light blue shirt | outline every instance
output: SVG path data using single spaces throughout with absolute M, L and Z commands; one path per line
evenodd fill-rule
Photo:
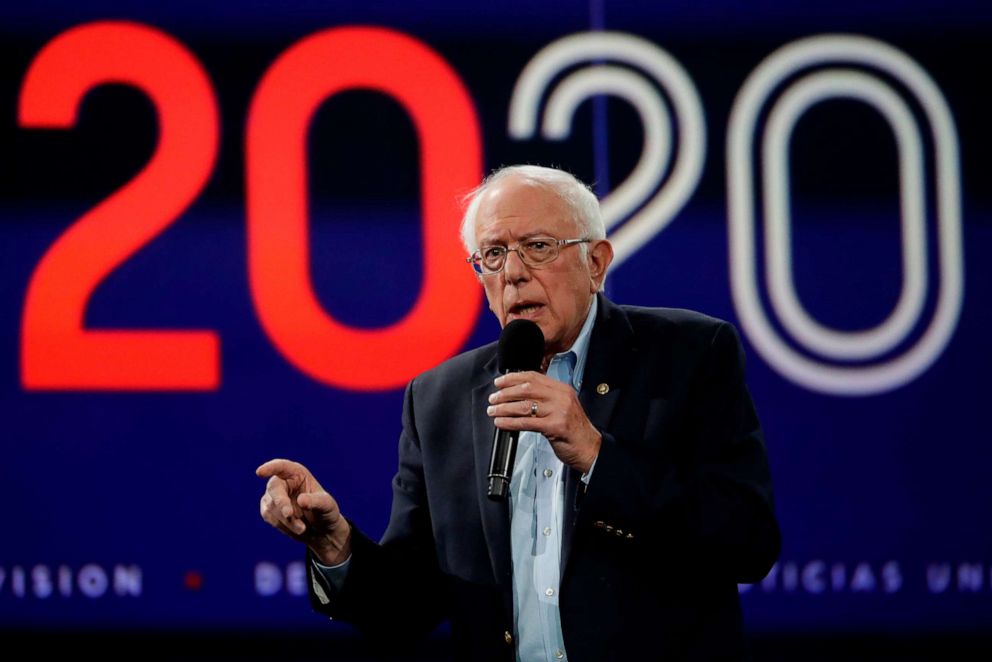
M 566 511 L 564 507 L 564 464 L 554 453 L 548 440 L 540 433 L 525 431 L 520 434 L 510 489 L 511 545 L 513 580 L 514 633 L 517 643 L 516 654 L 518 662 L 555 661 L 567 659 L 564 645 L 559 608 L 562 524 Z M 569 350 L 553 357 L 547 371 L 549 377 L 570 385 L 578 392 L 581 388 L 591 332 L 598 306 L 594 297 L 589 313 L 577 339 Z M 581 479 L 588 482 L 591 470 Z
M 566 660 L 559 608 L 559 586 L 561 571 L 561 547 L 562 525 L 565 514 L 563 499 L 565 466 L 554 453 L 548 440 L 537 432 L 524 431 L 520 434 L 510 487 L 511 549 L 513 580 L 514 635 L 518 662 L 529 662 Z M 553 379 L 570 385 L 578 392 L 581 388 L 591 334 L 597 313 L 598 303 L 594 297 L 587 317 L 577 339 L 568 351 L 555 355 L 550 362 L 547 373 Z M 338 589 L 343 585 L 350 559 L 334 567 L 313 563 L 331 587 Z M 581 479 L 588 484 L 596 462 Z M 319 596 L 323 588 L 314 585 Z

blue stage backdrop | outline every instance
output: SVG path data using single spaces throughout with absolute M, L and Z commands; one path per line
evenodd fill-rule
M 333 629 L 306 605 L 301 549 L 260 521 L 255 466 L 274 456 L 307 463 L 359 525 L 375 538 L 387 523 L 403 384 L 418 372 L 499 335 L 458 243 L 459 198 L 495 166 L 524 162 L 559 165 L 592 183 L 602 197 L 618 257 L 606 293 L 620 303 L 693 308 L 736 323 L 746 344 L 749 383 L 765 429 L 784 541 L 781 559 L 764 582 L 740 588 L 749 629 L 758 633 L 987 632 L 992 624 L 992 450 L 984 411 L 990 404 L 992 243 L 988 85 L 990 4 L 974 2 L 570 2 L 265 2 L 34 2 L 0 8 L 0 494 L 5 514 L 0 546 L 0 627 L 10 629 Z

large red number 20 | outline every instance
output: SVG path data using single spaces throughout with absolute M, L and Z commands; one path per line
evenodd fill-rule
M 394 388 L 457 351 L 471 332 L 481 306 L 477 286 L 462 260 L 463 250 L 459 244 L 457 195 L 471 190 L 481 174 L 481 139 L 474 107 L 458 77 L 438 55 L 418 41 L 386 29 L 353 27 L 326 30 L 301 41 L 277 59 L 260 83 L 249 113 L 247 136 L 248 240 L 251 290 L 259 318 L 274 344 L 291 363 L 315 378 L 333 385 L 364 389 Z M 392 327 L 369 330 L 350 328 L 328 316 L 317 301 L 310 279 L 307 224 L 306 135 L 311 120 L 321 103 L 334 93 L 357 88 L 376 90 L 395 98 L 410 114 L 419 139 L 422 189 L 423 243 L 423 286 L 411 311 Z
M 121 83 L 136 87 L 149 97 L 157 111 L 160 135 L 154 156 L 137 176 L 86 214 L 57 239 L 42 258 L 28 285 L 22 321 L 22 384 L 29 389 L 170 389 L 195 390 L 216 388 L 219 382 L 219 342 L 216 334 L 208 331 L 122 330 L 84 329 L 85 308 L 95 288 L 117 267 L 170 225 L 201 191 L 214 165 L 219 132 L 217 107 L 209 80 L 196 59 L 180 44 L 157 30 L 131 23 L 102 22 L 74 28 L 56 38 L 39 53 L 27 73 L 20 99 L 19 120 L 23 127 L 70 128 L 75 124 L 78 107 L 86 93 L 100 84 Z
M 395 32 L 373 28 L 338 28 L 316 34 L 295 45 L 275 62 L 260 84 L 250 110 L 247 133 L 248 245 L 251 291 L 262 325 L 282 354 L 299 369 L 324 383 L 357 390 L 392 388 L 457 351 L 471 332 L 479 311 L 480 297 L 469 271 L 460 265 L 457 195 L 470 189 L 481 175 L 481 139 L 473 103 L 456 74 L 428 46 Z M 159 31 L 132 23 L 98 22 L 69 30 L 46 46 L 31 65 L 20 98 L 20 123 L 26 127 L 72 128 L 82 96 L 98 84 L 123 83 L 136 87 L 151 99 L 158 114 L 160 133 L 157 151 L 141 173 L 70 227 L 46 252 L 28 285 L 22 328 L 22 383 L 28 389 L 187 390 L 216 389 L 219 383 L 219 339 L 209 331 L 95 330 L 84 328 L 85 306 L 96 287 L 117 267 L 171 224 L 200 192 L 214 166 L 219 130 L 215 98 L 205 71 L 185 48 Z M 310 282 L 306 172 L 306 131 L 316 109 L 328 96 L 352 88 L 376 89 L 398 100 L 412 117 L 421 146 L 424 283 L 412 310 L 394 326 L 369 330 L 350 328 L 332 319 L 319 305 Z

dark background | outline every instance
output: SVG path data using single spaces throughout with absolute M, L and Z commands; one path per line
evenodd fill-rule
M 259 520 L 256 502 L 263 488 L 253 469 L 268 457 L 291 457 L 307 464 L 359 525 L 375 538 L 386 526 L 402 390 L 370 392 L 327 386 L 293 367 L 269 340 L 254 311 L 247 277 L 244 140 L 248 107 L 258 83 L 275 58 L 300 39 L 328 27 L 357 24 L 392 28 L 428 44 L 454 69 L 471 95 L 482 131 L 484 170 L 519 161 L 566 167 L 605 195 L 627 176 L 640 154 L 642 135 L 638 116 L 625 100 L 600 98 L 580 106 L 568 141 L 512 140 L 505 129 L 510 96 L 521 69 L 543 46 L 572 33 L 602 28 L 641 36 L 669 52 L 691 76 L 704 106 L 707 132 L 704 172 L 692 196 L 667 227 L 611 273 L 606 293 L 621 303 L 695 308 L 739 325 L 748 355 L 748 379 L 765 430 L 784 542 L 780 563 L 764 583 L 742 589 L 742 603 L 758 659 L 988 659 L 992 627 L 992 457 L 985 417 L 989 395 L 990 208 L 987 76 L 992 8 L 979 2 L 566 2 L 256 2 L 84 3 L 38 2 L 0 9 L 0 417 L 0 493 L 5 515 L 0 541 L 0 629 L 5 639 L 42 647 L 67 641 L 111 655 L 145 648 L 180 658 L 365 659 L 369 654 L 346 627 L 313 615 L 298 589 L 300 550 Z M 791 381 L 769 364 L 742 327 L 730 288 L 725 140 L 733 100 L 752 71 L 777 48 L 803 37 L 834 32 L 866 35 L 902 50 L 930 74 L 949 104 L 959 135 L 964 301 L 950 340 L 930 368 L 906 384 L 868 395 L 822 393 Z M 45 251 L 78 217 L 135 175 L 154 150 L 158 134 L 154 107 L 136 89 L 110 84 L 87 94 L 75 126 L 65 131 L 20 128 L 16 103 L 27 67 L 45 44 L 67 29 L 93 21 L 119 18 L 155 26 L 185 45 L 208 72 L 221 114 L 220 152 L 207 186 L 179 220 L 103 280 L 88 303 L 87 328 L 212 329 L 221 339 L 221 385 L 209 391 L 26 390 L 20 379 L 21 319 L 27 285 Z M 318 298 L 330 316 L 354 327 L 381 328 L 403 317 L 422 287 L 418 144 L 411 121 L 398 103 L 376 92 L 350 91 L 326 100 L 309 130 L 311 273 Z M 812 317 L 837 330 L 869 329 L 889 316 L 902 286 L 896 141 L 881 114 L 859 101 L 832 100 L 814 106 L 798 123 L 791 145 L 793 274 L 800 298 Z M 938 302 L 939 278 L 934 209 L 933 140 L 921 123 L 926 166 L 929 283 L 923 316 L 897 354 L 920 338 Z M 498 326 L 483 309 L 465 349 L 497 338 Z M 416 654 L 423 660 L 444 656 L 444 630 Z M 920 125 L 924 115 L 899 81 L 871 69 L 904 96 Z M 114 590 L 118 567 L 141 584 L 138 593 Z M 91 598 L 79 586 L 103 574 L 109 588 Z

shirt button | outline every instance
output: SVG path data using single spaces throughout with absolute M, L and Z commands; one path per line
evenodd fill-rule
M 550 469 L 545 469 L 543 473 L 546 478 L 550 478 L 553 474 L 553 471 Z
M 553 596 L 554 594 L 554 589 L 550 587 L 545 590 L 545 594 L 549 597 Z
M 556 649 L 554 654 L 556 658 L 560 660 L 564 658 L 565 654 L 563 653 L 565 652 L 560 649 Z
M 550 536 L 552 531 L 551 527 L 545 527 L 543 530 L 543 534 L 546 536 Z

